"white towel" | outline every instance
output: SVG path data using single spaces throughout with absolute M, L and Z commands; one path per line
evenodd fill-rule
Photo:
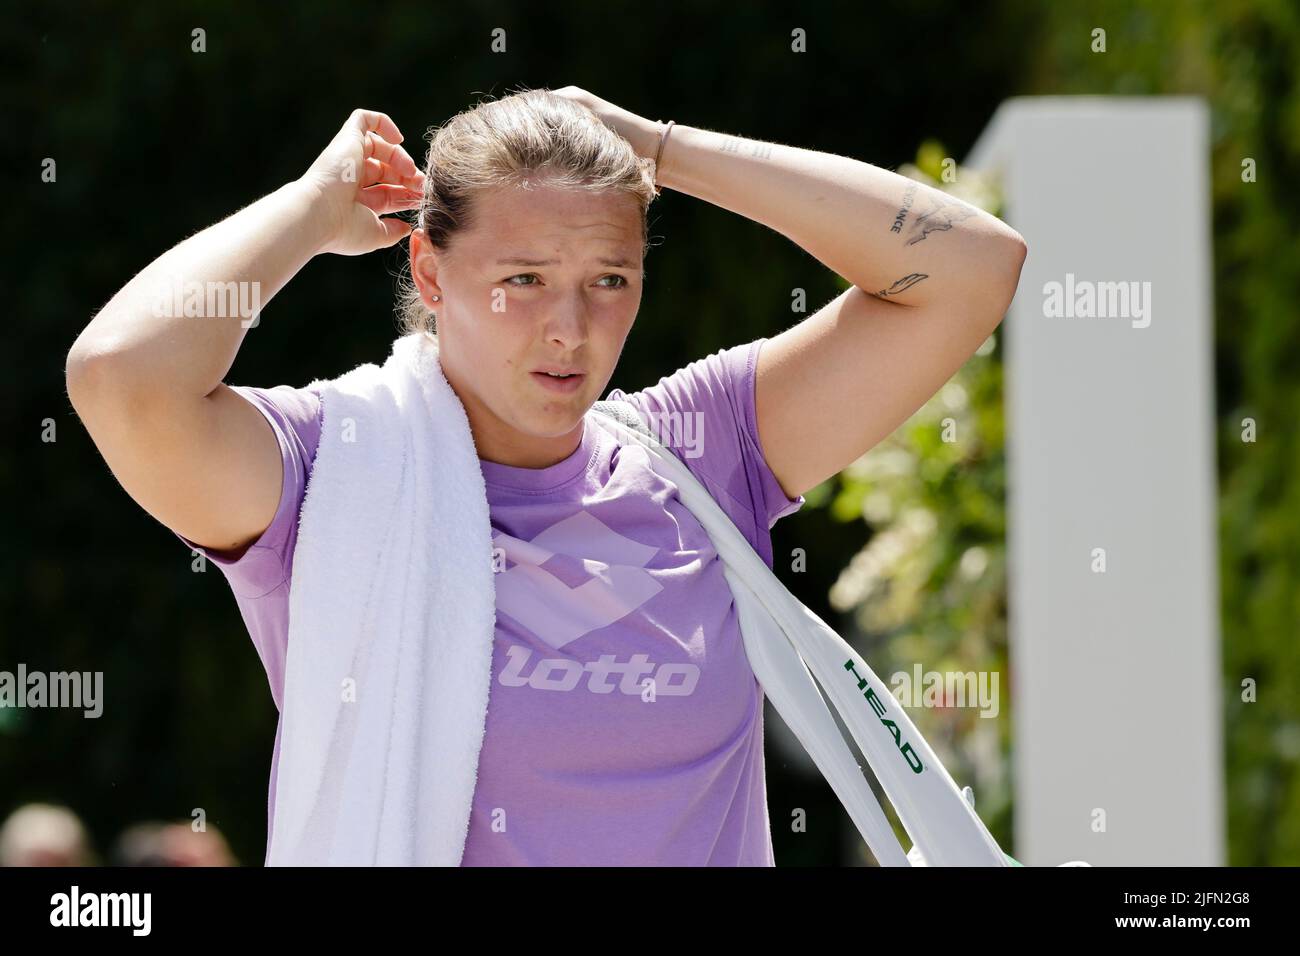
M 321 390 L 323 414 L 320 442 L 303 502 L 291 584 L 281 741 L 268 865 L 459 865 L 465 843 L 486 717 L 495 621 L 495 589 L 486 491 L 465 410 L 440 369 L 436 338 L 419 333 L 397 339 L 383 368 L 367 363 L 334 380 L 313 382 Z

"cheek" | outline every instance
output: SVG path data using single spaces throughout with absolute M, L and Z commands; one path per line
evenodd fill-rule
M 534 331 L 531 327 L 527 309 L 512 301 L 501 303 L 506 311 L 493 311 L 491 297 L 484 297 L 481 307 L 463 316 L 462 327 L 467 341 L 473 342 L 476 356 L 484 362 L 484 367 L 504 365 L 503 358 L 519 354 L 526 349 Z
M 476 345 L 476 373 L 486 380 L 493 380 L 503 386 L 516 381 L 528 371 L 528 364 L 536 354 L 535 333 L 523 323 L 508 320 L 507 315 L 490 313 L 484 317 Z

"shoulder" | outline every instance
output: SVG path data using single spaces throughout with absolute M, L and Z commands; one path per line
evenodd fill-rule
M 616 388 L 609 393 L 608 400 L 627 402 L 634 406 L 656 439 L 673 450 L 681 458 L 707 472 L 726 464 L 724 455 L 711 455 L 706 430 L 717 429 L 720 433 L 714 439 L 732 438 L 737 427 L 749 430 L 752 426 L 753 377 L 758 349 L 763 339 L 717 351 L 688 363 L 669 375 L 662 376 L 655 384 L 631 393 Z M 720 440 L 712 452 L 722 453 L 735 443 Z

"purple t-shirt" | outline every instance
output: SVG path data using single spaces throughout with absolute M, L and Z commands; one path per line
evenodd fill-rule
M 762 692 L 748 663 L 723 565 L 706 532 L 676 495 L 676 486 L 650 469 L 644 448 L 620 444 L 599 413 L 588 411 L 580 448 L 553 467 L 532 470 L 481 460 L 497 557 L 497 615 L 489 702 L 463 865 L 774 865 L 764 777 Z M 631 401 L 655 433 L 698 477 L 770 567 L 770 527 L 805 502 L 785 495 L 763 456 L 756 425 L 753 389 L 760 339 L 699 359 L 638 393 L 612 389 L 607 398 Z M 291 573 L 299 514 L 319 439 L 321 404 L 317 392 L 282 385 L 274 388 L 235 387 L 272 423 L 285 465 L 281 501 L 270 527 L 235 561 L 178 538 L 223 569 L 266 671 L 277 708 L 282 708 Z M 268 803 L 268 842 L 273 813 L 281 731 L 277 726 Z

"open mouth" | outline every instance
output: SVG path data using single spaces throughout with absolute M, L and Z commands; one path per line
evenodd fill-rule
M 576 391 L 581 385 L 585 378 L 583 373 L 560 374 L 543 372 L 531 372 L 532 377 L 549 390 L 565 393 Z

